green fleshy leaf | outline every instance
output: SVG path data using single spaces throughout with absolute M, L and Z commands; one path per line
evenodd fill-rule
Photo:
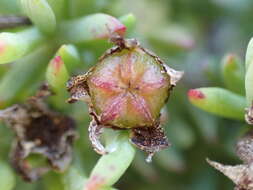
M 2 79 L 0 82 L 0 107 L 5 106 L 11 103 L 15 98 L 19 96 L 19 92 L 27 86 L 34 82 L 36 77 L 40 76 L 40 73 L 44 72 L 46 67 L 46 62 L 47 64 L 48 60 L 52 53 L 52 51 L 50 47 L 44 46 L 42 47 L 31 54 L 21 59 L 14 64 L 12 66 L 10 69 Z
M 43 41 L 43 38 L 36 28 L 31 28 L 17 33 L 12 33 L 6 32 L 0 33 L 0 64 L 8 63 L 16 60 L 22 57 L 33 50 L 36 47 Z
M 170 53 L 176 53 L 180 51 L 184 51 L 189 50 L 193 48 L 195 44 L 195 40 L 194 39 L 190 32 L 189 32 L 184 28 L 180 26 L 176 26 L 170 25 L 172 26 L 168 26 L 161 29 L 157 29 L 154 31 L 150 31 L 148 34 L 148 38 L 151 44 L 152 44 L 157 47 L 162 51 L 166 50 L 166 54 L 167 54 L 169 49 Z
M 136 17 L 131 13 L 129 13 L 129 14 L 121 16 L 120 18 L 119 16 L 119 21 L 126 26 L 127 30 L 128 33 L 132 31 L 136 24 Z
M 46 77 L 47 81 L 56 93 L 60 93 L 64 88 L 65 90 L 66 83 L 69 78 L 69 75 L 64 63 L 64 62 L 61 56 L 57 55 L 49 62 L 46 73 Z
M 85 182 L 86 182 L 87 178 L 80 173 L 76 167 L 71 166 L 64 174 L 62 178 L 62 181 L 64 185 L 64 190 L 83 190 Z
M 241 61 L 236 55 L 232 54 L 228 54 L 223 58 L 222 65 L 222 73 L 224 81 L 225 84 L 228 89 L 239 94 L 240 94 L 244 95 L 245 91 L 244 84 L 244 76 L 245 74 L 242 62 Z
M 253 99 L 253 64 L 250 64 L 248 67 L 245 78 L 245 83 L 246 97 L 248 106 L 251 106 Z
M 57 55 L 61 56 L 61 57 L 64 62 L 67 69 L 70 73 L 79 66 L 81 62 L 79 53 L 77 49 L 74 45 L 68 44 L 64 45 L 62 45 L 59 49 L 57 53 Z
M 246 106 L 246 101 L 244 97 L 236 94 L 232 92 L 221 88 L 211 87 L 209 88 L 203 88 L 193 89 L 188 92 L 188 96 L 191 103 L 199 108 L 211 113 L 224 117 L 229 118 L 241 120 L 244 120 L 244 110 Z
M 57 20 L 58 21 L 60 21 L 62 18 L 68 16 L 66 15 L 67 9 L 66 10 L 67 6 L 66 8 L 67 3 L 66 0 L 47 0 L 48 3 L 52 9 L 54 13 Z
M 251 38 L 248 44 L 246 54 L 245 60 L 246 72 L 248 69 L 250 64 L 252 63 L 253 59 L 253 38 Z
M 114 33 L 115 32 L 120 34 L 124 34 L 126 29 L 126 28 L 120 21 L 115 18 L 111 16 L 106 14 L 99 13 L 83 17 L 79 19 L 63 22 L 60 26 L 60 32 L 58 33 L 59 39 L 67 43 L 81 43 L 99 39 L 105 39 L 109 37 L 110 33 Z
M 13 172 L 8 164 L 2 161 L 0 161 L 0 180 L 1 178 L 0 189 L 3 190 L 12 190 L 15 186 L 15 176 Z
M 47 34 L 50 34 L 54 32 L 56 28 L 56 19 L 53 11 L 50 6 L 46 0 L 20 0 L 21 5 L 22 9 L 24 12 L 39 29 L 43 32 Z
M 113 137 L 107 137 L 108 140 L 110 140 L 107 149 L 112 152 L 106 155 L 103 155 L 99 160 L 96 165 L 93 169 L 87 182 L 86 181 L 85 189 L 89 189 L 91 187 L 96 187 L 96 189 L 106 188 L 111 186 L 118 181 L 118 180 L 129 166 L 131 163 L 133 159 L 135 154 L 135 150 L 133 146 L 130 144 L 128 134 L 124 132 L 115 137 L 115 133 L 114 131 Z

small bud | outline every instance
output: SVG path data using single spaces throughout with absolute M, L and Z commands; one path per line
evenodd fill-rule
M 208 87 L 210 88 L 203 88 L 193 89 L 189 90 L 188 95 L 188 97 L 191 103 L 199 108 L 204 110 L 210 113 L 212 113 L 223 117 L 236 119 L 241 120 L 245 119 L 244 118 L 244 111 L 246 104 L 245 98 L 241 96 L 224 89 L 220 88 L 212 87 Z
M 50 6 L 46 0 L 20 0 L 21 6 L 26 15 L 30 18 L 33 23 L 43 32 L 47 34 L 50 34 L 54 32 L 56 28 L 56 19 L 53 11 Z

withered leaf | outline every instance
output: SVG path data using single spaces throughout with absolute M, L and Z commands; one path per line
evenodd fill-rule
M 43 87 L 36 95 L 30 98 L 23 104 L 14 105 L 0 112 L 0 118 L 14 131 L 16 138 L 13 143 L 11 154 L 11 162 L 16 171 L 27 181 L 33 181 L 38 179 L 43 174 L 52 169 L 59 171 L 64 171 L 70 164 L 72 157 L 72 144 L 77 135 L 75 128 L 75 123 L 73 119 L 69 117 L 53 111 L 49 109 L 43 99 L 50 94 L 46 87 Z M 46 158 L 49 166 L 45 166 L 37 168 L 33 168 L 30 163 L 26 159 L 32 154 L 39 154 Z

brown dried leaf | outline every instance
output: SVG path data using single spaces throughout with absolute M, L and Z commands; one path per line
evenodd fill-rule
M 74 120 L 67 116 L 62 115 L 53 111 L 49 110 L 45 103 L 43 102 L 43 98 L 50 94 L 48 90 L 43 88 L 33 97 L 29 98 L 25 104 L 15 105 L 0 112 L 0 118 L 8 125 L 12 128 L 16 135 L 16 138 L 12 148 L 11 159 L 12 165 L 23 178 L 28 181 L 33 181 L 39 178 L 39 177 L 50 169 L 49 167 L 33 168 L 31 166 L 26 160 L 27 157 L 32 154 L 39 154 L 43 156 L 47 159 L 50 166 L 52 168 L 59 171 L 63 171 L 67 168 L 71 161 L 72 155 L 72 146 L 73 142 L 76 137 L 75 124 Z
M 236 185 L 236 189 L 239 190 L 253 190 L 253 166 L 252 164 L 248 165 L 246 164 L 242 165 L 230 166 L 221 164 L 217 162 L 212 161 L 208 159 L 207 158 L 207 162 L 216 169 L 218 170 L 233 181 Z

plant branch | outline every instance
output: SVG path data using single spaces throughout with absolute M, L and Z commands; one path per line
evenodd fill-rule
M 22 16 L 0 16 L 0 29 L 15 28 L 13 27 L 21 26 L 30 25 L 32 24 L 30 20 L 29 19 L 29 18 Z

